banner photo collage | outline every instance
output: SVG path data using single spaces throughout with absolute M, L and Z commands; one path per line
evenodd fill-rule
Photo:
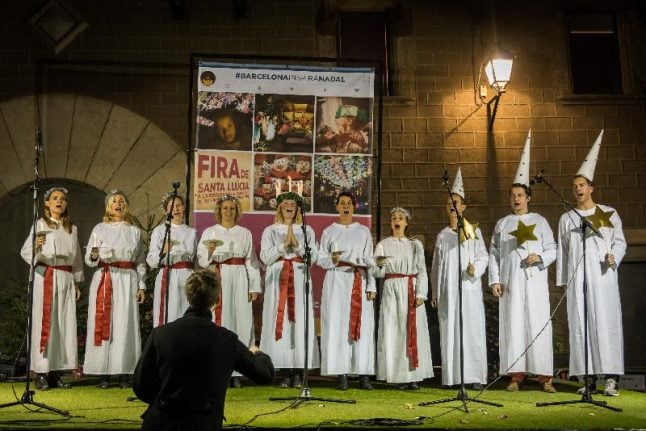
M 239 223 L 252 231 L 257 252 L 263 229 L 273 223 L 277 206 L 276 195 L 290 190 L 302 196 L 307 209 L 307 221 L 319 238 L 324 228 L 336 220 L 335 198 L 340 191 L 350 191 L 357 197 L 356 221 L 371 227 L 371 204 L 374 80 L 374 70 L 366 68 L 329 68 L 245 65 L 201 62 L 197 69 L 196 130 L 193 189 L 194 223 L 199 233 L 215 223 L 213 212 L 217 199 L 224 194 L 236 196 L 241 202 L 243 214 Z

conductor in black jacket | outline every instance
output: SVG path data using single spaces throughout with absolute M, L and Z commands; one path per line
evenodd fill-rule
M 226 390 L 233 370 L 239 371 L 258 383 L 270 383 L 274 376 L 274 368 L 270 358 L 255 347 L 249 349 L 237 339 L 236 334 L 213 323 L 210 310 L 216 302 L 220 285 L 216 275 L 209 271 L 197 271 L 187 280 L 186 291 L 190 306 L 182 318 L 154 329 L 148 338 L 134 374 L 133 389 L 138 398 L 150 405 L 142 416 L 143 420 L 142 430 L 220 430 L 222 426 Z

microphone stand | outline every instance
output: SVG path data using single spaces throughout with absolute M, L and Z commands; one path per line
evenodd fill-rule
M 584 373 L 584 391 L 580 400 L 576 400 L 536 403 L 536 407 L 541 407 L 557 405 L 564 405 L 584 403 L 594 405 L 622 413 L 622 409 L 607 405 L 607 401 L 599 401 L 593 399 L 588 387 L 589 373 L 588 361 L 589 355 L 588 326 L 588 296 L 587 273 L 586 260 L 587 262 L 586 249 L 586 232 L 588 228 L 596 234 L 601 234 L 594 227 L 588 219 L 584 216 L 568 201 L 556 190 L 550 182 L 545 179 L 542 172 L 534 178 L 536 183 L 545 183 L 549 188 L 569 210 L 572 210 L 579 218 L 582 237 L 583 267 L 583 303 L 584 332 L 584 358 L 585 362 Z M 566 285 L 566 290 L 570 287 Z
M 175 201 L 178 195 L 179 182 L 172 182 L 173 191 L 170 209 L 166 214 L 165 228 L 165 232 L 159 255 L 158 264 L 158 269 L 163 272 L 162 262 L 166 256 L 166 265 L 168 269 L 168 275 L 164 283 L 165 290 L 164 299 L 164 324 L 168 324 L 168 309 L 169 293 L 171 273 L 170 251 L 171 229 L 172 215 Z M 164 245 L 168 242 L 169 244 L 169 249 L 168 253 L 164 254 Z M 138 400 L 137 396 L 126 397 L 129 402 Z
M 165 231 L 164 237 L 162 242 L 162 246 L 160 250 L 158 267 L 163 272 L 162 263 L 165 256 L 166 260 L 166 266 L 168 269 L 168 275 L 163 286 L 165 290 L 164 301 L 164 324 L 168 324 L 168 307 L 171 271 L 171 262 L 170 255 L 171 243 L 170 245 L 171 237 L 171 226 L 173 214 L 174 203 L 177 199 L 179 184 L 178 182 L 173 182 L 173 191 L 170 208 L 166 214 Z M 164 247 L 168 242 L 168 252 L 164 255 Z
M 456 396 L 433 401 L 422 402 L 417 405 L 421 406 L 425 406 L 457 401 L 461 401 L 465 413 L 469 413 L 467 403 L 472 402 L 499 407 L 503 406 L 502 404 L 471 398 L 469 397 L 464 385 L 464 358 L 463 335 L 463 304 L 462 273 L 461 248 L 459 235 L 462 233 L 466 240 L 467 236 L 464 227 L 464 220 L 457 208 L 456 202 L 453 198 L 451 191 L 448 185 L 448 177 L 446 173 L 443 179 L 444 185 L 446 189 L 454 210 L 457 216 L 457 243 L 458 263 L 457 267 L 458 271 L 458 292 L 459 326 L 460 367 L 460 387 Z
M 302 217 L 302 229 L 304 240 L 304 260 L 305 266 L 304 273 L 305 277 L 304 281 L 305 285 L 305 299 L 304 320 L 305 324 L 304 333 L 304 346 L 305 352 L 304 357 L 303 378 L 303 382 L 300 395 L 296 397 L 272 397 L 268 399 L 271 401 L 293 401 L 291 408 L 295 409 L 304 402 L 314 401 L 338 403 L 355 404 L 357 400 L 349 399 L 337 399 L 317 397 L 312 396 L 309 386 L 308 374 L 309 358 L 309 326 L 310 322 L 309 315 L 310 283 L 311 249 L 308 241 L 306 218 L 305 203 L 302 197 L 297 201 Z
M 10 407 L 17 405 L 29 405 L 44 409 L 63 416 L 69 417 L 70 415 L 68 411 L 55 408 L 39 402 L 34 401 L 34 391 L 30 390 L 31 358 L 31 352 L 32 328 L 33 324 L 32 319 L 33 300 L 34 290 L 34 279 L 36 263 L 36 248 L 38 213 L 38 194 L 40 181 L 39 166 L 40 154 L 42 150 L 42 136 L 40 128 L 37 126 L 35 134 L 34 180 L 32 184 L 33 200 L 32 233 L 32 255 L 28 283 L 27 327 L 26 354 L 26 385 L 24 393 L 19 401 L 1 404 L 0 408 Z M 32 412 L 35 410 L 27 409 Z

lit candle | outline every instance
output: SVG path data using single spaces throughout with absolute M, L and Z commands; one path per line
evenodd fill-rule
M 92 232 L 91 236 L 92 238 L 92 248 L 95 248 L 100 246 L 100 241 L 96 232 Z
M 292 181 L 291 176 L 288 176 L 288 192 L 292 192 Z
M 303 192 L 304 182 L 301 180 L 296 183 L 297 189 L 297 194 L 302 197 Z
M 282 188 L 282 179 L 274 179 L 274 183 L 276 195 L 276 199 L 281 194 Z

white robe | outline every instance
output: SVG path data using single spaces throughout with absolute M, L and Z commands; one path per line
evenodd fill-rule
M 304 368 L 305 362 L 305 263 L 291 262 L 294 273 L 294 299 L 295 322 L 290 322 L 288 318 L 288 306 L 285 304 L 281 338 L 277 341 L 275 334 L 280 288 L 280 279 L 283 266 L 283 258 L 290 259 L 298 256 L 304 259 L 304 239 L 301 225 L 297 224 L 293 226 L 294 235 L 299 246 L 293 249 L 285 249 L 284 244 L 287 234 L 287 226 L 283 224 L 274 224 L 269 226 L 263 231 L 260 256 L 262 261 L 266 266 L 263 309 L 262 330 L 260 349 L 271 357 L 275 368 Z M 308 328 L 308 368 L 318 368 L 320 362 L 319 353 L 316 343 L 315 327 L 313 305 L 313 286 L 310 278 L 309 283 L 310 287 L 308 300 L 310 305 L 307 310 Z M 316 262 L 318 253 L 314 230 L 307 225 L 307 236 L 310 249 L 312 264 Z
M 39 352 L 42 328 L 44 284 L 46 267 L 37 265 L 34 272 L 33 291 L 31 346 L 31 369 L 38 373 L 46 373 L 52 370 L 67 370 L 76 369 L 78 360 L 76 310 L 76 292 L 75 283 L 83 281 L 82 260 L 76 226 L 72 226 L 72 232 L 68 233 L 62 226 L 54 229 L 50 228 L 42 218 L 37 221 L 37 231 L 51 231 L 46 236 L 46 241 L 41 250 L 35 257 L 35 262 L 51 266 L 72 266 L 72 272 L 61 270 L 53 270 L 53 278 L 51 303 L 50 332 L 47 344 L 43 353 Z M 21 256 L 29 265 L 32 261 L 33 235 L 32 229 L 21 250 Z
M 599 229 L 601 237 L 588 229 L 586 241 L 586 272 L 588 304 L 588 374 L 624 374 L 624 364 L 622 317 L 618 278 L 618 268 L 626 252 L 626 241 L 623 233 L 621 219 L 614 208 L 603 205 L 598 205 L 604 212 L 613 211 L 610 220 L 615 228 L 603 227 Z M 583 266 L 583 242 L 581 238 L 579 217 L 571 211 L 562 216 L 559 223 L 559 239 L 556 282 L 557 286 L 567 286 L 567 298 L 570 358 L 569 371 L 570 375 L 581 375 L 585 374 L 584 339 Z M 615 256 L 616 265 L 609 267 L 605 263 L 605 255 L 610 252 Z M 594 215 L 595 208 L 579 212 L 584 216 Z
M 187 309 L 189 305 L 185 289 L 187 279 L 193 272 L 192 265 L 195 257 L 197 242 L 197 234 L 195 229 L 184 224 L 179 225 L 171 223 L 170 237 L 173 244 L 170 253 L 170 266 L 179 262 L 191 262 L 191 268 L 171 268 L 168 272 L 169 276 L 168 285 L 168 303 L 163 311 L 161 307 L 162 301 L 162 285 L 163 269 L 159 270 L 156 278 L 153 302 L 153 327 L 159 326 L 160 315 L 164 324 L 164 311 L 168 312 L 167 322 L 169 323 L 181 317 Z M 151 234 L 149 249 L 146 260 L 149 267 L 153 269 L 158 268 L 160 261 L 160 252 L 163 247 L 163 241 L 167 226 L 162 225 L 156 227 Z M 164 255 L 161 262 L 162 267 L 167 265 L 169 256 Z
M 375 338 L 374 329 L 375 319 L 373 302 L 367 299 L 367 292 L 376 292 L 375 280 L 370 269 L 374 267 L 372 238 L 369 228 L 354 221 L 349 225 L 334 223 L 323 230 L 317 264 L 326 270 L 322 292 L 321 305 L 321 375 L 357 374 L 362 375 L 371 375 L 375 373 Z M 368 271 L 362 273 L 361 303 L 362 301 L 360 338 L 355 342 L 350 339 L 350 324 L 351 296 L 354 278 L 354 271 L 352 267 L 334 266 L 331 256 L 332 251 L 343 251 L 338 261 L 368 267 Z
M 499 299 L 499 348 L 501 373 L 531 373 L 536 375 L 551 376 L 553 372 L 552 324 L 550 318 L 550 308 L 548 282 L 548 267 L 556 260 L 556 245 L 552 231 L 545 218 L 535 212 L 522 215 L 508 215 L 497 222 L 491 242 L 489 264 L 489 285 L 500 283 L 503 289 L 503 295 Z M 516 237 L 509 234 L 517 229 L 520 220 L 527 226 L 535 225 L 533 232 L 537 240 L 526 241 L 518 247 Z M 522 262 L 531 253 L 536 253 L 543 261 L 531 267 L 522 267 Z M 535 338 L 536 339 L 524 355 L 525 350 Z M 541 336 L 536 337 L 542 330 Z
M 445 227 L 437 236 L 434 251 L 431 275 L 431 283 L 433 296 L 437 301 L 438 315 L 440 327 L 442 359 L 442 385 L 453 385 L 460 384 L 460 342 L 458 272 L 458 235 L 449 227 Z M 487 360 L 484 305 L 481 278 L 487 268 L 488 256 L 480 228 L 475 228 L 477 239 L 471 239 L 460 244 L 462 276 L 463 342 L 464 360 L 464 384 L 487 382 Z M 470 277 L 466 271 L 469 261 L 475 266 L 475 277 Z
M 409 305 L 408 278 L 392 278 L 384 281 L 382 288 L 377 350 L 377 378 L 392 383 L 401 383 L 418 382 L 434 376 L 432 364 L 430 340 L 426 310 L 423 304 L 416 308 L 416 333 L 418 357 L 418 367 L 414 369 L 407 354 L 408 338 L 407 328 Z M 423 246 L 419 240 L 414 239 L 390 237 L 378 243 L 375 250 L 375 256 L 389 256 L 383 268 L 375 267 L 373 271 L 375 277 L 383 278 L 388 274 L 417 275 L 414 279 L 415 298 L 427 300 L 428 280 Z
M 139 228 L 123 222 L 115 223 L 99 223 L 92 231 L 85 254 L 85 263 L 91 267 L 98 267 L 99 261 L 108 262 L 132 261 L 137 269 L 125 269 L 110 267 L 112 282 L 112 299 L 110 339 L 102 341 L 99 346 L 95 346 L 94 336 L 96 312 L 96 300 L 102 273 L 101 267 L 94 274 L 90 286 L 85 357 L 83 372 L 87 374 L 100 375 L 132 374 L 141 352 L 141 343 L 139 323 L 139 311 L 136 297 L 138 289 L 146 289 L 144 279 L 146 270 L 144 249 Z M 99 247 L 99 260 L 93 262 L 90 257 L 92 247 Z
M 220 264 L 221 292 L 221 326 L 237 334 L 240 341 L 250 348 L 255 343 L 252 302 L 249 301 L 249 293 L 261 293 L 259 265 L 253 246 L 252 233 L 247 229 L 238 225 L 228 228 L 217 224 L 204 230 L 198 244 L 197 253 L 200 267 L 215 270 L 216 263 L 225 261 L 232 258 L 244 258 L 245 265 Z M 221 241 L 209 259 L 207 246 L 203 243 L 209 240 L 216 240 Z M 212 316 L 215 322 L 215 310 Z M 241 375 L 234 372 L 235 377 Z

